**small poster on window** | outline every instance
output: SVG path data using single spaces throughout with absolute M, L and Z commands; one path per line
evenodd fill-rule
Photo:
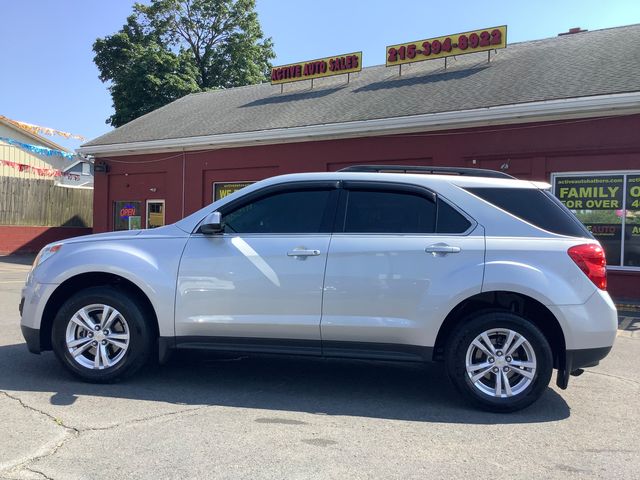
M 216 201 L 229 195 L 245 187 L 250 185 L 255 182 L 217 182 L 213 184 L 214 188 L 214 196 L 213 200 Z
M 128 219 L 128 224 L 129 230 L 140 229 L 141 229 L 141 217 L 139 216 L 129 216 Z

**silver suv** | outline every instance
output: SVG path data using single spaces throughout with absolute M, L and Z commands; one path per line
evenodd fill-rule
M 68 371 L 89 382 L 111 382 L 133 373 L 152 359 L 166 360 L 171 350 L 201 348 L 227 352 L 304 355 L 412 362 L 443 361 L 453 385 L 474 404 L 493 411 L 516 411 L 534 402 L 547 387 L 554 367 L 558 370 L 557 385 L 566 389 L 569 377 L 596 363 L 610 352 L 617 328 L 616 310 L 606 290 L 605 253 L 581 223 L 550 193 L 548 184 L 513 179 L 504 173 L 484 170 L 420 167 L 360 166 L 338 172 L 287 175 L 259 181 L 173 224 L 152 230 L 115 232 L 81 237 L 46 246 L 37 257 L 21 296 L 22 331 L 31 352 L 52 349 Z

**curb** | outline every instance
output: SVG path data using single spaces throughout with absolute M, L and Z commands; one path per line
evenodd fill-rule
M 636 303 L 631 304 L 625 303 L 616 303 L 615 305 L 618 310 L 640 312 L 640 304 L 634 304 Z

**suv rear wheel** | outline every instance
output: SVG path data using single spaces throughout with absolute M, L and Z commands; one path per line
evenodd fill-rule
M 449 340 L 446 357 L 446 366 L 449 377 L 455 386 L 467 400 L 484 409 L 496 412 L 510 412 L 525 408 L 539 398 L 549 384 L 553 367 L 552 352 L 548 341 L 537 327 L 522 317 L 508 312 L 491 312 L 477 315 L 461 325 Z
M 143 310 L 134 298 L 120 290 L 109 286 L 101 286 L 82 290 L 65 302 L 58 312 L 53 324 L 52 339 L 53 350 L 58 358 L 69 371 L 83 380 L 95 383 L 108 383 L 132 374 L 146 363 L 152 350 L 153 330 L 145 320 Z

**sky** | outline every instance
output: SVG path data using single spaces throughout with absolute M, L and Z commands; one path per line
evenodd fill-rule
M 591 30 L 640 23 L 640 0 L 513 0 L 509 1 L 445 0 L 257 0 L 257 10 L 265 36 L 272 38 L 277 56 L 273 63 L 279 65 L 357 51 L 363 51 L 363 66 L 384 64 L 387 45 L 507 24 L 509 43 L 552 37 L 573 27 Z M 0 115 L 34 124 L 82 135 L 91 140 L 113 128 L 104 122 L 114 112 L 107 86 L 100 81 L 93 60 L 92 45 L 96 38 L 112 34 L 119 30 L 132 10 L 134 0 L 0 0 Z M 53 141 L 71 149 L 77 148 L 81 142 L 51 136 Z

